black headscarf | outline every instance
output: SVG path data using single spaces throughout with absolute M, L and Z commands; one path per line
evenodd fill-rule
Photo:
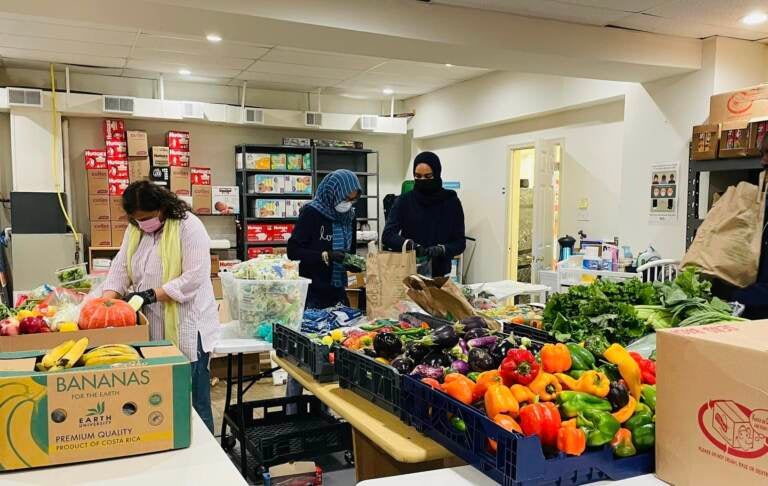
M 414 196 L 419 204 L 426 206 L 437 204 L 456 196 L 454 191 L 444 189 L 442 186 L 442 166 L 439 157 L 433 152 L 426 151 L 419 153 L 414 159 L 413 168 L 414 176 L 417 165 L 426 164 L 431 168 L 433 174 L 436 187 L 431 190 L 425 190 L 420 186 L 421 182 L 417 180 L 414 189 Z

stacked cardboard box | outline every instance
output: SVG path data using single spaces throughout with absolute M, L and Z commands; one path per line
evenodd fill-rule
M 212 197 L 211 172 L 211 168 L 191 167 L 191 181 L 192 205 L 193 211 L 197 214 L 212 214 Z
M 130 182 L 149 180 L 150 172 L 149 152 L 147 134 L 145 131 L 130 130 L 126 132 L 127 136 L 128 170 L 128 177 Z
M 91 234 L 91 241 L 93 246 L 111 246 L 110 211 L 110 202 L 106 151 L 101 149 L 84 150 L 84 161 L 87 175 L 89 208 L 89 215 Z
M 167 134 L 167 143 L 169 150 L 168 158 L 169 172 L 169 186 L 170 190 L 180 196 L 192 196 L 190 180 L 191 179 L 190 164 L 190 137 L 189 132 L 179 131 L 169 131 Z

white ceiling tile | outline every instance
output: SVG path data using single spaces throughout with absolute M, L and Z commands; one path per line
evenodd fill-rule
M 87 74 L 91 75 L 114 76 L 122 76 L 124 71 L 123 67 L 119 68 L 91 67 L 87 66 L 71 65 L 70 68 L 70 72 L 74 74 Z
M 134 69 L 146 71 L 152 71 L 156 72 L 178 74 L 180 66 L 176 64 L 167 63 L 156 61 L 129 59 L 126 67 L 130 69 Z M 192 66 L 187 68 L 191 71 L 192 76 L 218 77 L 227 78 L 232 78 L 239 74 L 241 70 L 199 66 L 196 67 Z
M 296 85 L 304 85 L 318 87 L 324 87 L 336 85 L 342 81 L 341 79 L 335 79 L 321 78 L 305 75 L 284 74 L 274 73 L 265 73 L 246 71 L 237 76 L 237 79 L 248 80 L 250 85 L 250 81 L 259 81 L 279 83 L 288 83 Z
M 615 26 L 662 34 L 696 38 L 704 38 L 719 35 L 737 38 L 748 38 L 743 36 L 747 36 L 752 40 L 758 39 L 765 36 L 758 33 L 744 31 L 692 21 L 682 22 L 678 19 L 673 19 L 644 14 L 634 14 L 623 19 L 615 24 Z
M 56 52 L 14 48 L 0 47 L 0 55 L 4 58 L 11 58 L 33 60 L 67 64 L 76 64 L 90 66 L 112 67 L 117 68 L 122 67 L 125 61 L 121 58 L 80 54 L 74 54 L 62 52 Z
M 666 3 L 672 0 L 557 0 L 559 3 L 572 4 L 583 6 L 609 9 L 627 12 L 642 12 Z
M 136 48 L 142 48 L 204 56 L 217 56 L 256 59 L 267 53 L 271 47 L 224 40 L 219 43 L 211 43 L 201 37 L 195 38 L 157 34 L 142 33 L 136 43 Z
M 46 51 L 64 52 L 72 54 L 80 54 L 115 57 L 127 57 L 130 48 L 126 46 L 110 45 L 99 44 L 91 42 L 85 42 L 14 35 L 6 34 L 0 34 L 0 47 L 5 47 Z
M 364 90 L 372 92 L 382 93 L 383 88 L 391 88 L 396 94 L 401 93 L 413 94 L 432 91 L 441 86 L 420 86 L 390 83 L 379 83 L 361 79 L 352 79 L 341 82 L 334 87 L 339 88 L 343 88 L 357 90 Z
M 378 73 L 393 74 L 408 76 L 418 76 L 435 77 L 443 79 L 460 80 L 467 79 L 487 73 L 487 69 L 458 66 L 449 67 L 442 64 L 426 63 L 396 60 L 391 60 L 376 67 L 370 70 L 370 72 Z
M 741 31 L 744 36 L 739 38 L 748 38 L 748 32 L 768 33 L 768 22 L 753 26 L 749 26 L 739 22 L 742 17 L 756 10 L 766 11 L 768 4 L 763 0 L 673 0 L 646 12 L 653 15 L 677 20 L 685 23 L 692 22 L 732 28 L 729 34 L 737 34 Z M 725 33 L 717 32 L 722 35 L 730 35 Z
M 313 66 L 333 66 L 340 69 L 356 70 L 363 71 L 371 68 L 387 60 L 385 59 L 372 57 L 331 53 L 316 51 L 287 48 L 278 46 L 261 59 L 266 61 Z
M 304 66 L 304 65 L 270 62 L 260 60 L 247 69 L 247 71 L 280 74 L 286 74 L 303 76 L 304 75 L 318 78 L 339 79 L 346 79 L 360 73 L 362 71 L 342 69 L 334 67 Z
M 250 59 L 244 59 L 225 57 L 208 57 L 154 50 L 143 48 L 134 48 L 130 55 L 130 59 L 134 59 L 152 61 L 157 61 L 169 64 L 174 64 L 180 67 L 192 68 L 189 66 L 198 67 L 215 67 L 242 70 L 254 62 Z
M 133 44 L 137 33 L 100 29 L 68 26 L 14 19 L 0 18 L 0 34 L 7 34 L 25 36 L 99 43 L 129 46 Z
M 383 88 L 389 86 L 435 87 L 443 86 L 454 83 L 456 81 L 444 78 L 420 76 L 405 76 L 396 74 L 392 74 L 372 72 L 367 72 L 350 79 L 350 81 L 366 83 Z
M 524 16 L 544 18 L 585 24 L 600 25 L 610 24 L 627 15 L 626 12 L 603 8 L 561 3 L 555 0 L 434 0 L 433 3 L 455 6 L 497 11 Z
M 147 79 L 159 79 L 160 75 L 157 71 L 150 71 L 138 69 L 123 69 L 122 76 L 125 77 L 129 77 Z
M 248 81 L 248 89 L 261 89 L 281 91 L 303 92 L 304 93 L 318 90 L 318 86 L 299 84 L 278 82 L 262 81 Z M 234 81 L 232 85 L 239 86 L 242 84 Z
M 79 21 L 50 17 L 25 15 L 5 12 L 0 12 L 0 18 L 33 22 L 65 26 L 70 26 L 119 32 L 131 32 L 135 33 L 139 31 L 139 27 L 120 24 L 120 16 L 114 16 L 116 24 L 107 24 L 91 22 Z

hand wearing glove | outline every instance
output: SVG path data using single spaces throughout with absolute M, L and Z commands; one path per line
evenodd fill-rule
M 435 246 L 427 247 L 424 251 L 424 256 L 431 258 L 440 257 L 445 255 L 445 247 L 442 245 L 437 245 Z
M 420 245 L 416 245 L 415 248 L 415 250 L 417 258 L 420 258 L 426 256 L 426 248 Z
M 330 252 L 330 260 L 336 263 L 343 263 L 345 256 L 345 252 L 341 251 L 334 251 Z
M 149 289 L 144 291 L 131 293 L 125 296 L 123 300 L 129 302 L 133 296 L 137 296 L 141 297 L 143 301 L 142 307 L 146 305 L 149 305 L 157 302 L 157 298 L 156 293 L 154 289 Z

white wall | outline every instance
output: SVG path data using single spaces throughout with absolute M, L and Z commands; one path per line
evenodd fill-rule
M 619 217 L 617 202 L 621 178 L 620 160 L 623 135 L 623 103 L 618 101 L 520 122 L 516 122 L 449 136 L 415 141 L 415 151 L 432 150 L 439 155 L 443 164 L 443 180 L 461 180 L 460 198 L 465 212 L 466 234 L 477 239 L 476 253 L 467 276 L 470 282 L 500 280 L 506 278 L 507 238 L 507 196 L 510 165 L 510 147 L 526 144 L 533 144 L 538 140 L 561 140 L 564 148 L 561 201 L 561 233 L 575 234 L 581 229 L 591 236 L 611 238 L 615 235 Z M 591 222 L 576 222 L 576 208 L 579 200 L 586 197 L 590 200 Z

